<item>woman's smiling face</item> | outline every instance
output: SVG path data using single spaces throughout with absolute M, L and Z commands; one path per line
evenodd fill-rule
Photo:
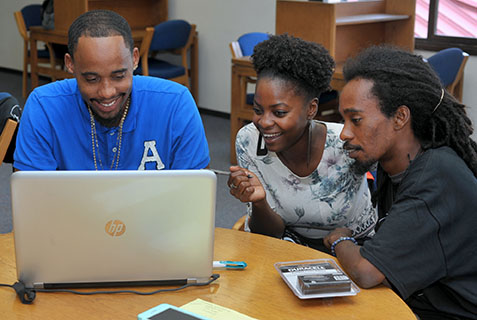
M 285 151 L 297 143 L 302 137 L 309 123 L 311 103 L 302 95 L 298 95 L 292 84 L 282 79 L 265 76 L 257 81 L 254 99 L 254 111 L 253 122 L 262 135 L 268 150 L 275 152 L 281 152 Z

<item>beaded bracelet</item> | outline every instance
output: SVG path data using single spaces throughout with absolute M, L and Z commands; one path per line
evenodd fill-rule
M 340 237 L 331 244 L 331 254 L 334 256 L 336 256 L 335 250 L 336 244 L 337 246 L 340 242 L 348 240 L 353 242 L 356 246 L 358 244 L 356 240 L 352 237 Z

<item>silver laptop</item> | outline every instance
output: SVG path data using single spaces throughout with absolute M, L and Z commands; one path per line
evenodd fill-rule
M 176 171 L 60 171 L 14 172 L 11 178 L 13 225 L 18 279 L 24 282 L 27 287 L 44 288 L 100 287 L 132 285 L 181 284 L 193 282 L 207 282 L 212 273 L 215 215 L 216 179 L 215 174 L 208 170 L 180 170 Z

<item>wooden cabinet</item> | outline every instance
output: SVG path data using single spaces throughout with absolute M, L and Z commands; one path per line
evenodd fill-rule
M 369 0 L 332 2 L 299 0 L 276 0 L 276 34 L 287 33 L 306 40 L 322 44 L 330 53 L 337 63 L 336 74 L 331 85 L 335 88 L 341 87 L 337 82 L 342 81 L 341 69 L 344 62 L 348 58 L 354 55 L 366 47 L 383 43 L 395 45 L 411 51 L 414 49 L 414 34 L 415 0 Z
M 85 12 L 98 9 L 105 9 L 115 11 L 126 19 L 130 25 L 131 29 L 144 29 L 149 26 L 153 26 L 168 19 L 168 0 L 79 0 L 54 0 L 55 24 L 55 30 L 67 30 L 73 21 L 80 15 Z

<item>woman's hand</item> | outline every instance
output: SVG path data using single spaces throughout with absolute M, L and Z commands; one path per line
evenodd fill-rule
M 329 233 L 324 239 L 323 241 L 325 246 L 329 249 L 330 249 L 332 243 L 341 237 L 350 237 L 352 236 L 352 232 L 350 229 L 346 228 L 337 228 Z
M 231 194 L 238 199 L 243 202 L 251 202 L 253 203 L 265 200 L 266 194 L 264 189 L 261 183 L 257 177 L 250 171 L 245 169 L 238 166 L 231 166 L 229 178 L 227 184 L 230 189 L 230 194 Z

